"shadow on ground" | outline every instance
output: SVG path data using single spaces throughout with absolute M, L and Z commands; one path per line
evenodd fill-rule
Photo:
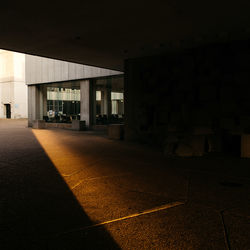
M 0 249 L 4 250 L 7 249 L 61 249 L 120 249 L 114 241 L 110 235 L 105 229 L 101 227 L 94 230 L 63 234 L 74 228 L 92 225 L 93 223 L 84 211 L 56 169 L 39 144 L 30 130 L 17 127 L 14 129 L 6 129 L 1 127 L 0 136 L 1 136 L 0 149 L 0 223 Z

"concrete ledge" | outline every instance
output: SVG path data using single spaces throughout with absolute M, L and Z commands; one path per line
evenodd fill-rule
M 54 128 L 67 129 L 71 129 L 72 125 L 71 123 L 45 123 L 45 127 L 48 128 Z
M 108 138 L 111 139 L 115 139 L 119 140 L 123 139 L 124 135 L 124 125 L 122 124 L 110 124 L 108 127 Z
M 72 130 L 76 130 L 80 131 L 82 130 L 86 130 L 86 122 L 84 121 L 77 120 L 73 120 L 72 123 Z
M 32 128 L 35 129 L 45 129 L 45 121 L 43 120 L 34 120 L 32 124 Z

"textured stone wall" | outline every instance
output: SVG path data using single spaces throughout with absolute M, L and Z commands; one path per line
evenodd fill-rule
M 212 45 L 161 57 L 156 57 L 127 60 L 125 64 L 125 111 L 126 117 L 125 138 L 129 140 L 137 140 L 159 146 L 169 155 L 194 156 L 199 156 L 207 152 L 221 152 L 238 153 L 240 145 L 240 135 L 244 133 L 250 133 L 250 51 L 248 42 L 237 42 L 229 44 Z

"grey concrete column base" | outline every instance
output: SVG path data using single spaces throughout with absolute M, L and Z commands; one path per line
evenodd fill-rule
M 77 120 L 73 120 L 72 123 L 72 130 L 77 130 L 79 131 L 86 130 L 86 122 L 84 121 Z
M 45 129 L 45 121 L 43 120 L 34 120 L 32 126 L 33 129 Z

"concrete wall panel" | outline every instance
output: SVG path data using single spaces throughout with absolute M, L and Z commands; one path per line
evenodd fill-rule
M 26 58 L 26 80 L 27 84 L 38 84 L 43 83 L 63 81 L 83 79 L 92 78 L 122 74 L 122 72 L 110 70 L 89 66 L 68 62 L 62 61 L 46 58 L 29 55 L 26 55 L 25 60 Z
M 42 70 L 42 75 L 41 79 L 36 79 L 35 81 L 34 77 L 36 74 L 36 72 L 33 72 L 33 75 L 32 73 L 31 78 L 26 78 L 26 83 L 33 82 L 49 82 L 49 60 L 45 58 L 42 58 L 41 62 Z M 34 57 L 32 56 L 27 56 L 26 59 L 27 66 L 25 67 L 27 68 L 29 64 L 29 61 L 30 59 L 34 61 L 37 59 L 31 57 Z M 28 67 L 27 71 L 29 69 Z M 27 75 L 30 76 L 30 74 Z

